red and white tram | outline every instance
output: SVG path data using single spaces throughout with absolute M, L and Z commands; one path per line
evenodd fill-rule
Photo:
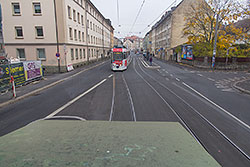
M 128 60 L 127 60 L 129 53 L 127 50 L 128 49 L 122 48 L 113 48 L 112 51 L 111 65 L 111 69 L 114 71 L 122 71 L 127 69 L 128 64 Z

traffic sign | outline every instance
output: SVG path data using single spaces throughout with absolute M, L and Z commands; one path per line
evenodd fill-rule
M 60 53 L 56 53 L 56 57 L 60 57 Z

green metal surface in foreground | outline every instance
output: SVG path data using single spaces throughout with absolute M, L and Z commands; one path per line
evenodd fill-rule
M 40 167 L 45 167 L 49 166 L 54 167 L 61 167 L 65 166 L 76 167 L 80 166 L 85 167 L 108 167 L 112 166 L 119 167 L 128 167 L 141 166 L 145 167 L 170 166 L 190 166 L 194 167 L 215 166 L 220 166 L 192 137 L 179 123 L 148 123 L 142 122 L 138 123 L 120 122 L 71 121 L 62 121 L 55 120 L 51 121 L 38 121 L 7 135 L 0 138 L 0 167 L 10 167 L 14 166 L 27 167 L 31 166 Z

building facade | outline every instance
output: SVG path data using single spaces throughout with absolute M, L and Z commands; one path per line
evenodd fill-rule
M 123 45 L 123 44 L 122 40 L 118 39 L 120 38 L 114 37 L 114 46 L 117 46 L 122 47 Z
M 123 43 L 123 47 L 124 45 L 128 50 L 132 50 L 131 51 L 136 49 L 136 46 L 134 41 L 130 39 L 125 39 Z
M 204 2 L 204 0 L 182 0 L 176 7 L 172 7 L 170 11 L 167 11 L 161 18 L 152 28 L 149 33 L 152 39 L 152 44 L 150 49 L 152 53 L 153 54 L 157 57 L 166 60 L 170 60 L 173 56 L 175 48 L 179 46 L 188 42 L 188 38 L 182 33 L 186 23 L 185 18 L 187 11 L 191 10 L 192 5 L 193 6 L 198 5 L 198 3 Z
M 134 45 L 134 49 L 139 50 L 143 49 L 143 38 L 139 38 L 138 36 L 132 35 L 134 36 L 125 37 L 124 41 L 130 40 L 133 44 Z
M 41 60 L 47 71 L 57 71 L 58 62 L 60 62 L 61 70 L 66 72 L 66 67 L 69 65 L 77 66 L 82 65 L 91 61 L 95 61 L 101 58 L 107 57 L 113 45 L 113 28 L 110 20 L 104 17 L 93 4 L 90 0 L 10 0 L 0 0 L 2 6 L 3 28 L 3 35 L 5 42 L 6 51 L 9 57 L 20 58 L 20 60 Z M 60 56 L 59 59 L 55 55 Z

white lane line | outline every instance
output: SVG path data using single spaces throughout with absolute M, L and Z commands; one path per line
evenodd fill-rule
M 47 115 L 46 119 L 50 118 L 54 116 L 60 112 L 74 103 L 87 94 L 99 86 L 104 83 L 107 79 L 105 79 L 103 80 L 88 90 L 82 94 L 70 101 L 58 109 L 48 116 Z
M 114 74 L 113 81 L 113 90 L 112 101 L 111 110 L 109 118 L 109 121 L 112 121 L 112 119 L 114 111 L 114 107 L 115 95 L 115 76 Z
M 203 77 L 203 75 L 201 74 L 197 74 L 198 76 Z
M 227 114 L 237 121 L 243 125 L 248 129 L 250 129 L 250 126 L 235 116 L 220 106 L 211 100 L 207 98 L 207 97 L 203 95 L 193 88 L 187 84 L 183 82 L 182 81 L 183 85 L 184 85 L 196 93 L 203 98 L 209 102 L 214 105 L 225 113 Z
M 160 82 L 150 75 L 146 73 L 145 72 L 141 67 L 140 67 L 143 72 L 151 78 L 158 83 L 163 87 L 165 88 L 181 100 L 190 107 L 208 123 L 215 129 L 223 136 L 243 154 L 249 159 L 250 159 L 250 157 L 239 147 L 231 140 L 214 125 L 206 118 L 192 106 L 187 102 L 179 96 L 165 85 Z M 175 83 L 172 83 L 175 85 L 179 87 L 184 90 L 187 90 L 185 89 L 184 88 L 180 86 Z M 193 136 L 196 140 L 197 142 L 201 144 L 198 139 L 194 136 Z M 192 135 L 194 135 L 194 133 L 190 130 Z M 203 144 L 202 146 L 204 147 Z
M 214 82 L 215 80 L 211 78 L 206 78 L 209 80 Z
M 170 74 L 171 77 L 173 77 L 173 74 Z
M 175 79 L 178 81 L 180 81 L 180 79 L 178 78 Z
M 157 94 L 170 109 L 180 121 L 182 124 L 189 132 L 200 145 L 202 145 L 199 140 L 198 140 L 196 136 L 192 131 L 187 125 L 185 122 L 173 108 L 162 96 L 147 80 L 137 71 L 135 67 L 133 68 L 135 68 L 135 72 L 143 79 L 145 83 L 147 83 L 148 86 Z M 140 65 L 139 64 L 140 69 L 146 74 L 143 69 L 142 69 Z M 146 75 L 150 76 L 149 74 Z
M 110 78 L 114 75 L 112 73 L 110 76 L 107 77 Z
M 133 118 L 133 119 L 136 123 L 136 117 L 134 105 L 132 97 L 127 83 L 123 74 L 122 77 L 126 87 L 128 93 L 130 105 L 131 107 Z
M 164 72 L 168 73 L 170 72 L 166 71 Z

